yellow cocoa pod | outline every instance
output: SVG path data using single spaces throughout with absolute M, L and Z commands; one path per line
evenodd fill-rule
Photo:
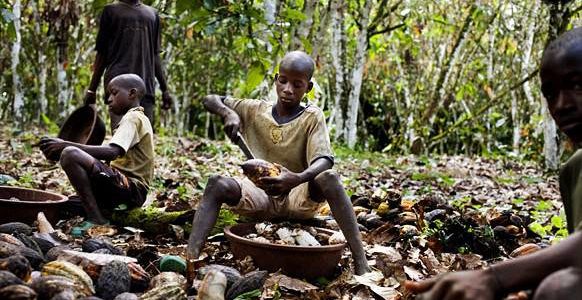
M 512 251 L 510 255 L 512 257 L 517 257 L 522 256 L 533 253 L 537 251 L 541 250 L 541 248 L 538 244 L 529 243 L 521 246 Z
M 279 175 L 281 171 L 278 167 L 271 163 L 261 159 L 252 159 L 245 162 L 241 165 L 244 175 L 248 177 L 253 183 L 258 184 L 261 177 L 275 177 Z

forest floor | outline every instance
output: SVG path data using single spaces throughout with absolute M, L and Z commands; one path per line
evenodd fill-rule
M 350 253 L 347 248 L 334 275 L 301 284 L 295 281 L 268 281 L 238 299 L 253 299 L 260 295 L 265 299 L 372 299 L 411 299 L 401 285 L 404 280 L 417 280 L 454 270 L 482 268 L 493 262 L 508 259 L 514 250 L 527 243 L 534 243 L 543 248 L 566 236 L 565 219 L 562 212 L 556 173 L 545 174 L 536 164 L 521 162 L 513 158 L 492 158 L 453 156 L 392 156 L 381 153 L 358 153 L 341 148 L 336 150 L 335 169 L 339 172 L 354 206 L 362 232 L 368 258 L 375 271 L 362 276 L 353 276 L 350 266 Z M 239 165 L 244 161 L 242 152 L 231 143 L 197 138 L 162 137 L 156 137 L 156 151 L 155 180 L 148 197 L 154 206 L 177 212 L 187 211 L 199 201 L 208 178 L 215 174 L 243 176 Z M 36 129 L 17 134 L 5 126 L 0 132 L 0 173 L 11 177 L 0 177 L 0 183 L 46 190 L 71 195 L 73 191 L 65 175 L 57 164 L 47 161 L 38 148 L 33 146 L 46 132 Z M 183 255 L 192 212 L 172 226 L 145 228 L 140 248 L 152 254 L 139 263 L 153 276 L 157 271 L 156 263 L 164 253 Z M 229 244 L 221 233 L 221 226 L 236 223 L 237 216 L 223 209 L 219 223 L 197 265 L 220 264 L 234 267 L 243 274 L 255 269 L 249 260 L 233 259 Z M 140 224 L 125 224 L 116 228 L 120 234 L 110 237 L 112 242 L 130 253 L 127 247 L 135 236 L 131 231 Z M 61 222 L 56 226 L 66 233 L 79 218 Z M 321 226 L 337 229 L 325 216 L 330 210 L 323 207 Z M 278 274 L 269 274 L 271 279 Z

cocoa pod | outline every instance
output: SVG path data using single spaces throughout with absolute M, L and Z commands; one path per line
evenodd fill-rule
M 103 267 L 100 273 L 97 283 L 97 294 L 105 300 L 112 300 L 118 295 L 130 291 L 130 285 L 131 281 L 130 272 L 126 263 L 118 261 L 112 261 Z
M 180 274 L 179 274 L 175 272 L 163 272 L 153 277 L 150 282 L 150 287 L 151 289 L 169 284 L 177 284 L 183 288 L 185 291 L 188 287 L 188 284 L 186 278 Z
M 10 285 L 0 289 L 0 299 L 7 300 L 33 300 L 37 298 L 37 295 L 35 291 L 29 287 L 25 285 Z
M 4 233 L 0 233 L 0 241 L 1 241 L 21 247 L 27 247 L 21 241 L 12 235 Z
M 539 245 L 531 243 L 529 243 L 521 246 L 517 248 L 511 252 L 510 256 L 515 258 L 516 257 L 527 255 L 538 251 L 542 249 Z
M 76 300 L 77 298 L 75 294 L 72 290 L 65 290 L 61 292 L 52 297 L 51 300 Z
M 224 300 L 227 281 L 226 276 L 221 272 L 215 269 L 209 271 L 204 278 L 204 279 L 198 292 L 197 300 Z
M 233 300 L 235 298 L 239 295 L 262 287 L 269 272 L 265 271 L 254 271 L 247 274 L 241 279 L 233 284 L 231 288 L 227 291 L 225 299 L 229 300 Z
M 99 238 L 89 238 L 82 243 L 82 250 L 85 252 L 94 252 L 97 250 L 101 249 L 105 249 L 109 250 L 109 254 L 120 255 L 124 255 L 125 253 L 120 249 L 115 247 L 114 245 L 107 241 L 103 239 Z
M 279 175 L 281 171 L 278 167 L 271 163 L 261 159 L 252 159 L 242 163 L 241 167 L 243 170 L 243 174 L 248 177 L 251 181 L 257 185 L 259 185 L 259 179 L 262 177 L 275 177 Z
M 12 273 L 25 282 L 29 280 L 32 270 L 31 266 L 28 260 L 24 256 L 20 255 L 14 255 L 4 259 L 0 259 L 0 270 L 8 271 Z
M 200 269 L 198 275 L 199 275 L 201 279 L 211 270 L 217 270 L 221 272 L 226 276 L 227 280 L 227 285 L 226 289 L 228 290 L 235 282 L 243 278 L 239 271 L 231 267 L 221 265 L 217 264 L 212 264 L 204 267 Z
M 118 295 L 113 299 L 116 300 L 137 300 L 139 299 L 138 296 L 132 293 L 123 293 Z
M 25 283 L 19 278 L 15 275 L 10 272 L 6 271 L 0 271 L 0 288 L 2 288 L 11 285 L 21 285 Z
M 65 261 L 61 261 L 57 260 L 48 263 L 43 266 L 42 271 L 42 276 L 52 275 L 56 275 L 65 277 L 71 279 L 77 286 L 77 290 L 80 295 L 86 296 L 93 295 L 95 292 L 92 280 L 87 273 L 83 271 L 80 267 L 71 263 Z
M 25 257 L 30 263 L 32 267 L 36 269 L 43 263 L 44 263 L 44 259 L 40 253 L 29 248 L 16 246 L 12 244 L 0 241 L 0 258 L 6 258 L 10 256 L 19 254 Z
M 187 298 L 186 294 L 182 288 L 177 284 L 170 284 L 164 286 L 158 287 L 150 290 L 143 294 L 138 298 L 141 300 L 186 300 Z
M 11 222 L 9 223 L 1 224 L 0 227 L 0 233 L 14 234 L 18 233 L 22 233 L 26 235 L 30 235 L 32 233 L 33 229 L 29 225 L 19 222 Z
M 58 294 L 64 291 L 69 290 L 76 291 L 75 282 L 72 280 L 62 276 L 51 275 L 47 276 L 43 276 L 33 279 L 33 280 L 30 286 L 37 292 L 38 296 L 38 300 L 49 300 Z M 84 295 L 76 295 L 81 297 Z

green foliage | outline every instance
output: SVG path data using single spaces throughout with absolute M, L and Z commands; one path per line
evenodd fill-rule
M 246 300 L 259 299 L 261 295 L 261 291 L 260 289 L 256 289 L 239 295 L 233 300 Z M 279 299 L 280 295 L 280 292 L 278 296 L 278 297 L 276 296 L 272 299 Z
M 225 227 L 237 224 L 238 219 L 239 221 L 239 216 L 233 212 L 227 209 L 221 209 L 219 213 L 218 219 L 211 232 L 211 235 L 216 235 L 214 234 L 222 233 Z
M 51 135 L 57 135 L 60 129 L 60 127 L 54 122 L 45 114 L 41 114 L 41 118 L 48 131 Z

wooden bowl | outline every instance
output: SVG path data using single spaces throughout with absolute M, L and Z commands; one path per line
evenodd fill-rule
M 286 274 L 298 278 L 304 278 L 311 279 L 323 276 L 329 276 L 333 274 L 337 266 L 346 245 L 346 243 L 340 244 L 320 246 L 305 246 L 283 245 L 267 243 L 262 243 L 250 240 L 243 237 L 248 234 L 256 232 L 254 223 L 245 223 L 226 227 L 224 230 L 225 235 L 230 242 L 232 251 L 235 257 L 241 259 L 247 256 L 251 256 L 256 266 L 271 272 L 275 272 L 280 269 Z M 334 231 L 320 228 L 316 228 L 319 232 L 323 232 L 331 235 Z
M 54 224 L 58 220 L 59 212 L 62 204 L 68 201 L 68 197 L 58 194 L 40 190 L 6 186 L 0 186 L 0 224 L 11 222 L 19 222 L 31 224 L 37 219 L 37 214 L 42 211 L 50 222 Z

